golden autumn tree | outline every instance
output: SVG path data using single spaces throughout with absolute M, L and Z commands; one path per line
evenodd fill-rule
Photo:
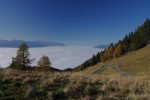
M 114 48 L 115 47 L 109 47 L 107 53 L 108 60 L 112 58 L 113 58 Z
M 113 58 L 114 46 L 113 44 L 109 44 L 111 45 L 106 49 L 104 51 L 102 57 L 102 61 L 104 62 Z
M 102 52 L 100 56 L 101 56 L 101 62 L 105 62 L 106 60 L 105 59 L 105 55 L 106 49 L 103 51 Z
M 121 43 L 119 43 L 116 47 L 113 54 L 113 58 L 120 57 L 123 53 L 123 47 Z

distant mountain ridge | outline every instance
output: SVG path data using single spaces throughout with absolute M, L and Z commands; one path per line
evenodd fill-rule
M 98 45 L 94 47 L 97 48 L 103 48 L 103 49 L 108 47 L 108 45 Z
M 42 47 L 55 46 L 65 46 L 65 44 L 61 43 L 54 42 L 44 41 L 31 41 L 17 40 L 4 40 L 0 39 L 0 47 L 9 47 L 14 48 L 18 47 L 20 43 L 25 42 L 26 42 L 26 44 L 30 47 Z

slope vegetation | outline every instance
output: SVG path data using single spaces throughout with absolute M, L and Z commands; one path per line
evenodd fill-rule
M 149 79 L 150 77 L 146 76 L 138 76 L 140 77 L 135 76 L 127 78 L 125 77 L 109 77 L 98 75 L 87 75 L 83 73 L 59 73 L 32 71 L 25 71 L 10 69 L 1 69 L 0 72 L 0 100 L 149 100 L 150 96 L 150 88 Z
M 120 74 L 136 75 L 150 74 L 150 44 L 147 45 L 147 46 L 141 49 L 134 51 L 128 53 L 118 58 L 104 62 L 105 63 L 98 63 L 97 65 L 93 66 L 90 67 L 84 70 L 85 74 L 86 73 L 92 74 L 90 73 L 99 74 L 117 74 L 115 73 L 119 74 L 122 73 Z

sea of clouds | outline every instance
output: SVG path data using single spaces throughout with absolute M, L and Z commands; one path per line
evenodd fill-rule
M 79 65 L 85 61 L 86 60 L 92 57 L 93 54 L 97 54 L 96 53 L 101 51 L 102 49 L 95 48 L 91 46 L 73 46 L 70 45 L 66 46 L 60 46 L 50 47 L 34 48 L 30 48 L 30 58 L 36 58 L 32 64 L 33 65 L 37 65 L 37 61 L 39 60 L 42 55 L 47 55 L 50 59 L 52 63 L 52 66 L 55 68 L 61 69 L 72 68 Z M 9 66 L 12 60 L 12 57 L 15 57 L 16 55 L 17 48 L 0 48 L 0 67 L 5 67 Z

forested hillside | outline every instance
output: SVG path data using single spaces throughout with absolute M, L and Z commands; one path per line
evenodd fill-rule
M 137 50 L 144 47 L 145 46 L 150 43 L 150 19 L 146 19 L 144 23 L 143 24 L 143 25 L 137 27 L 134 32 L 131 32 L 125 36 L 122 40 L 120 40 L 116 43 L 111 43 L 108 47 L 103 50 L 104 51 L 99 52 L 90 59 L 86 61 L 82 64 L 81 65 L 76 67 L 74 70 L 77 71 L 82 70 L 86 68 L 94 65 L 100 62 L 105 62 L 110 60 L 121 56 L 129 52 Z

